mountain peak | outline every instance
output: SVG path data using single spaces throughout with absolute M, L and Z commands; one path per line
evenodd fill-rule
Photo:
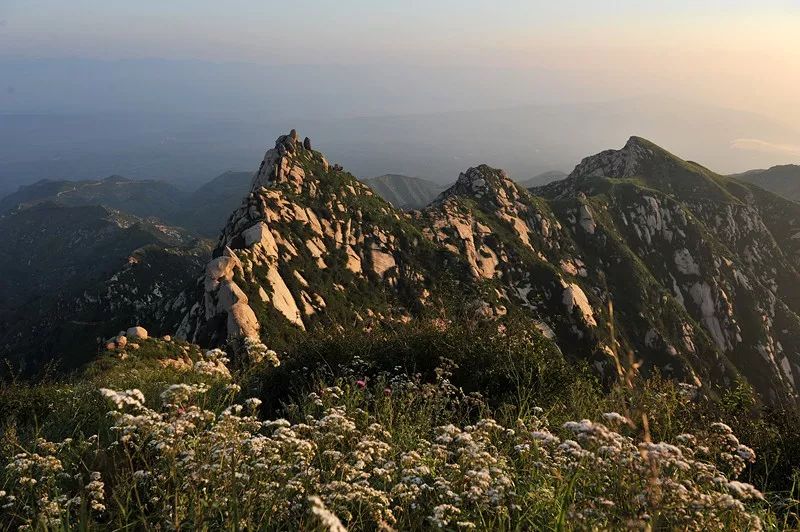
M 622 178 L 631 177 L 639 173 L 643 162 L 650 159 L 659 151 L 663 151 L 655 144 L 641 137 L 631 136 L 623 147 L 618 150 L 605 150 L 595 155 L 584 158 L 576 167 L 569 177 L 601 177 Z
M 306 171 L 309 167 L 309 163 L 320 165 L 323 171 L 327 171 L 328 163 L 323 155 L 312 150 L 310 138 L 306 137 L 301 142 L 296 130 L 292 129 L 289 134 L 280 136 L 276 139 L 275 147 L 267 151 L 258 170 L 255 175 L 252 183 L 251 190 L 256 190 L 261 187 L 268 187 L 283 183 L 290 183 L 298 192 L 302 187 L 302 183 L 306 175 Z
M 472 167 L 460 174 L 455 185 L 464 190 L 477 195 L 481 194 L 487 190 L 490 185 L 491 178 L 490 177 L 492 173 L 490 168 L 485 165 L 476 167 Z
M 654 143 L 640 136 L 633 135 L 630 136 L 623 149 L 632 149 L 638 147 L 642 147 L 647 148 L 658 147 Z
M 455 184 L 446 190 L 441 194 L 439 199 L 445 199 L 451 196 L 466 196 L 478 199 L 488 196 L 495 196 L 503 191 L 503 195 L 507 195 L 506 191 L 512 191 L 516 190 L 516 186 L 513 181 L 509 178 L 505 170 L 493 168 L 485 164 L 478 165 L 480 166 L 470 168 L 460 174 Z
M 253 190 L 229 217 L 176 336 L 212 346 L 229 343 L 235 351 L 246 338 L 261 338 L 280 348 L 313 330 L 340 331 L 352 326 L 371 331 L 378 324 L 453 315 L 454 308 L 470 320 L 529 316 L 532 325 L 564 350 L 606 360 L 606 346 L 618 344 L 639 354 L 649 368 L 698 383 L 731 380 L 740 369 L 757 388 L 777 399 L 795 397 L 800 333 L 796 302 L 799 276 L 767 225 L 779 226 L 787 217 L 768 209 L 764 221 L 754 205 L 744 205 L 725 188 L 732 182 L 676 157 L 641 137 L 631 137 L 623 147 L 586 158 L 569 179 L 546 186 L 543 194 L 532 194 L 510 180 L 504 171 L 480 164 L 463 171 L 455 183 L 424 209 L 404 215 L 339 167 L 331 167 L 294 132 L 278 137 L 253 179 Z M 606 326 L 612 316 L 604 310 L 611 299 L 626 319 L 615 338 Z M 790 236 L 798 231 L 782 229 L 778 237 L 794 250 Z M 758 305 L 758 301 L 776 301 L 774 312 Z M 605 361 L 597 369 L 615 371 Z

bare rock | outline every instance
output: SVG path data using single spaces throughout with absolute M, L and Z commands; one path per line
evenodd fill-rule
M 585 323 L 590 326 L 596 326 L 597 324 L 594 316 L 594 312 L 584 292 L 578 284 L 562 281 L 563 293 L 562 301 L 566 308 L 568 313 L 572 313 L 574 309 L 578 310 Z
M 300 311 L 291 293 L 276 267 L 272 267 L 268 270 L 267 279 L 271 286 L 273 294 L 272 300 L 273 306 L 288 319 L 292 323 L 305 331 L 305 326 L 301 317 Z
M 278 250 L 276 242 L 267 225 L 263 222 L 259 222 L 254 225 L 243 232 L 242 235 L 247 246 L 253 246 L 257 244 L 261 244 L 261 246 L 268 257 L 278 258 Z
M 579 209 L 579 222 L 581 226 L 586 232 L 590 234 L 594 234 L 596 227 L 596 223 L 594 219 L 593 213 L 590 207 L 586 204 L 582 204 Z
M 255 314 L 251 308 L 246 303 L 238 302 L 231 307 L 228 311 L 228 315 L 227 328 L 229 337 L 234 338 L 259 338 L 259 324 Z
M 396 266 L 396 263 L 393 255 L 383 251 L 372 249 L 371 252 L 371 256 L 373 271 L 380 276 L 383 276 L 387 271 Z
M 127 329 L 126 334 L 127 337 L 133 339 L 141 339 L 143 340 L 148 338 L 148 331 L 144 328 L 140 326 L 135 326 Z
M 218 300 L 218 306 L 220 310 L 227 311 L 235 305 L 239 303 L 248 304 L 248 298 L 235 282 L 226 280 L 221 283 L 217 294 Z

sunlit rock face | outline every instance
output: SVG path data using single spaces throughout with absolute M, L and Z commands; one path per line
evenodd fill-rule
M 302 141 L 293 132 L 277 139 L 275 147 L 267 151 L 258 171 L 254 176 L 250 192 L 230 218 L 219 240 L 214 261 L 230 259 L 232 265 L 222 277 L 206 278 L 196 306 L 186 317 L 179 333 L 183 336 L 211 344 L 248 337 L 292 334 L 291 329 L 302 332 L 322 321 L 328 325 L 357 322 L 367 327 L 374 322 L 408 319 L 412 309 L 423 304 L 426 292 L 422 281 L 426 280 L 417 262 L 425 262 L 424 250 L 417 259 L 415 249 L 422 240 L 403 214 L 375 195 L 373 191 L 337 165 L 330 165 L 322 154 L 310 149 L 311 140 Z M 399 304 L 387 305 L 385 293 L 389 293 Z M 356 295 L 364 295 L 365 301 L 356 304 Z
M 423 210 L 402 212 L 383 199 L 293 133 L 279 137 L 263 160 L 240 207 L 229 217 L 179 334 L 209 346 L 256 336 L 272 346 L 319 328 L 332 331 L 354 326 L 368 331 L 381 324 L 418 319 L 528 319 L 532 333 L 550 338 L 568 357 L 587 358 L 602 376 L 610 379 L 616 370 L 610 353 L 631 353 L 645 372 L 653 371 L 694 384 L 729 384 L 744 377 L 769 401 L 795 401 L 800 368 L 800 281 L 793 260 L 798 256 L 800 227 L 782 227 L 782 220 L 800 220 L 800 211 L 794 204 L 676 157 L 644 139 L 633 136 L 621 150 L 609 150 L 583 160 L 566 179 L 530 191 L 516 185 L 504 171 L 483 165 L 470 168 Z

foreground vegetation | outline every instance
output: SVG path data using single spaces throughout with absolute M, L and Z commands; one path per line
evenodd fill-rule
M 332 337 L 313 337 L 279 357 L 257 342 L 240 346 L 233 361 L 221 349 L 204 352 L 176 341 L 147 340 L 135 351 L 108 353 L 77 378 L 36 383 L 8 383 L 0 394 L 3 470 L 0 474 L 0 525 L 9 529 L 178 529 L 212 528 L 281 529 L 619 529 L 783 529 L 797 526 L 798 435 L 790 411 L 775 415 L 762 410 L 742 386 L 724 393 L 636 375 L 635 364 L 621 364 L 617 383 L 605 388 L 587 371 L 549 350 L 539 337 L 509 324 L 485 323 L 462 328 L 439 324 Z

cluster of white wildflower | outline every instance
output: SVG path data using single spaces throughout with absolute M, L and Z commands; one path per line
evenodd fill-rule
M 319 522 L 323 529 L 329 532 L 346 532 L 347 530 L 336 515 L 328 509 L 320 498 L 316 496 L 310 496 L 308 499 L 311 506 L 311 512 Z
M 729 426 L 721 422 L 711 423 L 709 432 L 706 436 L 706 443 L 698 449 L 705 455 L 712 457 L 727 467 L 727 473 L 732 477 L 738 476 L 743 471 L 747 464 L 755 461 L 755 452 L 750 448 L 740 443 Z
M 273 367 L 277 367 L 280 365 L 280 361 L 276 352 L 268 348 L 262 343 L 256 339 L 246 337 L 243 342 L 244 348 L 248 361 L 252 365 L 256 365 L 264 363 L 268 364 Z
M 730 432 L 724 432 L 730 449 L 740 450 L 741 454 L 737 461 L 717 443 L 722 432 L 713 425 L 710 433 L 696 436 L 681 434 L 675 443 L 638 441 L 614 431 L 603 425 L 586 420 L 564 423 L 564 428 L 574 437 L 556 445 L 556 439 L 539 447 L 539 459 L 546 464 L 548 456 L 563 471 L 574 471 L 578 479 L 570 515 L 573 519 L 595 521 L 611 527 L 658 528 L 665 525 L 685 529 L 726 528 L 731 519 L 746 523 L 749 529 L 759 529 L 762 523 L 754 516 L 749 514 L 745 503 L 762 497 L 752 485 L 729 480 L 723 468 L 729 468 L 734 477 L 742 471 L 745 462 L 755 459 L 752 450 L 740 445 Z M 623 422 L 618 414 L 610 413 L 605 419 Z M 719 450 L 721 457 L 711 456 L 709 444 Z M 611 493 L 615 494 L 612 500 L 605 499 Z M 658 516 L 659 521 L 652 522 L 653 516 Z
M 95 471 L 90 474 L 90 481 L 85 488 L 86 497 L 90 504 L 91 509 L 96 512 L 103 512 L 106 508 L 104 504 L 105 495 L 104 494 L 104 482 L 103 484 L 101 473 Z
M 422 424 L 400 423 L 399 419 L 437 419 L 437 415 L 472 403 L 448 381 L 448 371 L 442 371 L 434 385 L 401 378 L 382 383 L 373 392 L 354 382 L 320 389 L 286 410 L 290 419 L 262 420 L 256 415 L 261 403 L 256 397 L 215 412 L 203 406 L 210 387 L 203 384 L 174 384 L 163 391 L 159 408 L 149 408 L 139 390 L 100 390 L 115 407 L 111 413 L 116 440 L 105 449 L 117 465 L 112 484 L 92 471 L 68 493 L 62 489 L 64 466 L 58 456 L 63 448 L 43 441 L 39 453 L 21 453 L 8 468 L 14 481 L 0 503 L 11 504 L 21 524 L 69 527 L 75 514 L 65 509 L 71 499 L 101 516 L 113 511 L 107 505 L 127 500 L 124 512 L 144 528 L 221 528 L 234 522 L 244 529 L 321 527 L 328 530 L 363 529 L 468 529 L 547 528 L 565 517 L 585 528 L 611 529 L 622 528 L 759 528 L 761 524 L 753 509 L 762 495 L 751 485 L 734 479 L 754 456 L 723 424 L 712 424 L 706 433 L 680 435 L 673 443 L 636 440 L 632 421 L 613 411 L 602 416 L 606 424 L 584 419 L 552 427 L 540 409 L 509 427 L 487 417 L 473 416 L 471 424 L 454 422 Z M 65 477 L 74 478 L 79 472 L 70 470 Z
M 126 407 L 138 408 L 143 406 L 145 402 L 145 398 L 142 392 L 137 389 L 121 391 L 117 391 L 106 388 L 101 388 L 100 393 L 107 399 L 113 402 L 118 410 L 122 410 Z
M 60 455 L 84 451 L 96 441 L 95 437 L 77 444 L 70 437 L 56 444 L 39 437 L 35 443 L 35 449 L 16 454 L 5 469 L 8 491 L 0 490 L 0 517 L 4 527 L 13 521 L 19 523 L 19 528 L 54 529 L 64 528 L 77 519 L 84 507 L 97 516 L 106 511 L 104 485 L 99 472 L 90 472 L 87 485 L 83 486 L 81 482 L 85 475 L 80 471 L 67 470 Z
M 227 353 L 221 349 L 217 348 L 206 351 L 199 360 L 194 363 L 194 371 L 202 375 L 224 379 L 228 380 L 231 379 L 231 374 L 227 365 L 230 361 L 227 357 Z

